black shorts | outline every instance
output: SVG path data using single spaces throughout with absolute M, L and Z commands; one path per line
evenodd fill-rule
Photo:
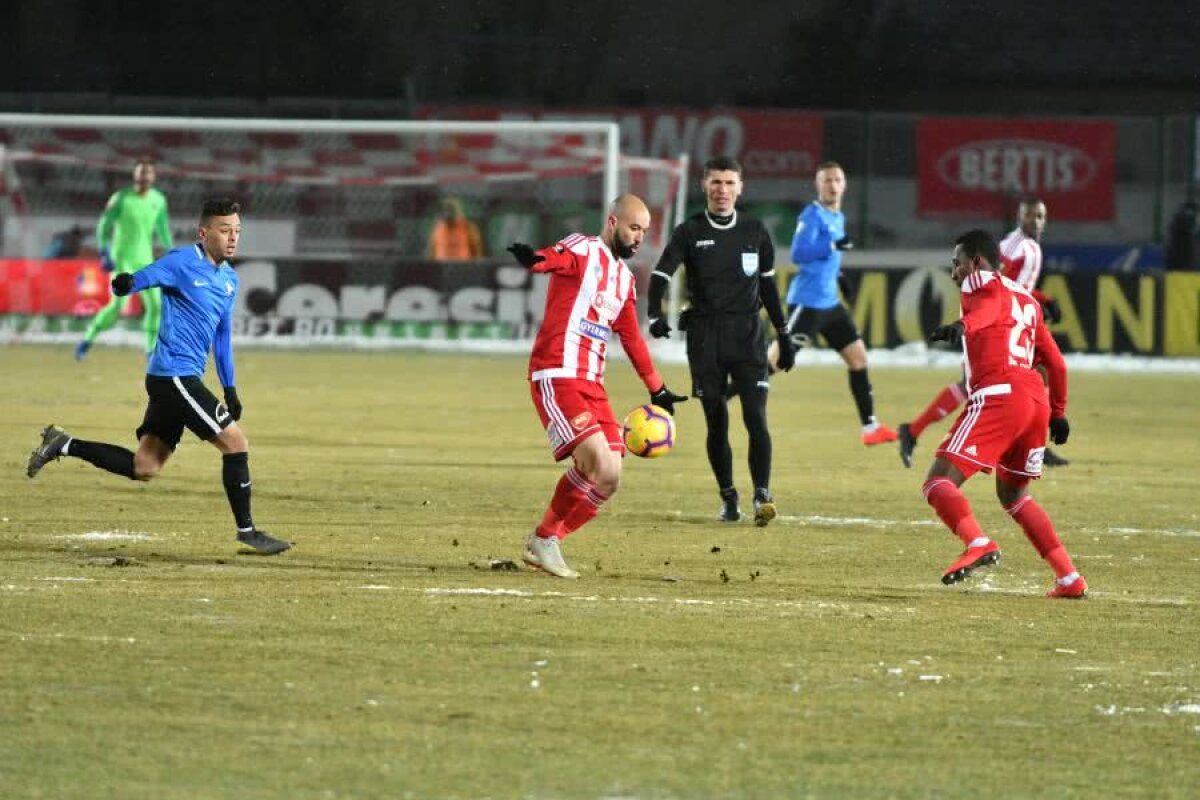
M 184 426 L 205 442 L 212 440 L 234 421 L 228 409 L 207 388 L 199 377 L 193 376 L 176 377 L 147 375 L 145 385 L 149 399 L 143 422 L 136 432 L 137 439 L 148 433 L 156 436 L 174 450 L 180 440 Z
M 711 397 L 723 397 L 728 380 L 732 379 L 741 394 L 757 390 L 765 391 L 768 387 L 767 347 L 759 314 L 734 315 L 690 316 L 687 325 L 687 355 L 692 378 L 692 394 L 698 398 Z
M 814 309 L 793 305 L 789 306 L 788 332 L 798 351 L 816 344 L 816 338 L 818 334 L 824 337 L 831 349 L 840 351 L 862 337 L 844 305 L 839 305 L 825 309 Z

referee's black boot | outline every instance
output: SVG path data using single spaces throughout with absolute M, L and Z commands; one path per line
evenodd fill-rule
M 739 522 L 742 516 L 738 501 L 738 494 L 735 488 L 724 489 L 720 492 L 722 503 L 721 509 L 718 515 L 718 520 L 724 522 Z
M 258 529 L 252 529 L 248 531 L 237 531 L 237 540 L 264 555 L 274 555 L 290 549 L 292 543 L 277 539 Z

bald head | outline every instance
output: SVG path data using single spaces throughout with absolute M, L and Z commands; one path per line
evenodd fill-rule
M 641 198 L 633 194 L 627 193 L 619 196 L 610 204 L 608 214 L 620 220 L 628 219 L 635 215 L 646 215 L 648 225 L 649 209 Z
M 642 242 L 651 220 L 649 209 L 641 198 L 632 194 L 623 194 L 615 199 L 610 205 L 604 231 L 601 238 L 618 258 L 627 259 L 635 253 Z

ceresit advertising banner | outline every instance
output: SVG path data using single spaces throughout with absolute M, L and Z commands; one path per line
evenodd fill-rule
M 421 109 L 420 118 L 491 121 L 552 121 L 565 122 L 588 121 L 617 122 L 621 131 L 621 150 L 624 155 L 673 159 L 686 152 L 697 169 L 708 159 L 719 156 L 733 156 L 741 162 L 748 178 L 812 177 L 823 156 L 824 116 L 818 113 L 791 111 L 726 109 L 722 110 L 590 108 L 547 111 L 536 108 L 503 108 L 483 106 L 428 106 Z
M 1098 121 L 925 117 L 917 125 L 918 186 L 918 213 L 926 217 L 1007 217 L 1013 210 L 1014 201 L 1025 195 L 1036 195 L 1046 202 L 1055 219 L 1070 221 L 1111 221 L 1114 216 L 1114 191 L 1116 128 L 1112 122 Z

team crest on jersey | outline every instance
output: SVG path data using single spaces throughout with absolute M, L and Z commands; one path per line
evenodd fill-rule
M 759 255 L 756 251 L 751 253 L 742 253 L 742 267 L 743 271 L 746 276 L 754 276 L 759 270 Z
M 584 411 L 571 419 L 571 425 L 577 430 L 583 430 L 592 421 L 592 412 L 588 411 Z
M 226 281 L 225 286 L 224 286 L 227 296 L 232 296 L 234 292 L 233 286 L 230 281 Z

